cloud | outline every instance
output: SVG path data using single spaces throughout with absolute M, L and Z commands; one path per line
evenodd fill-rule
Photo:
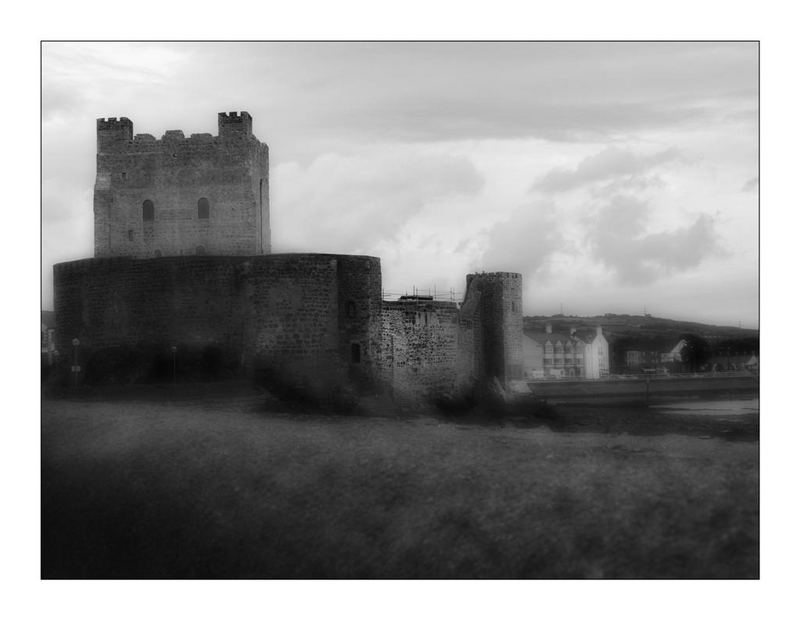
M 106 42 L 101 43 L 48 42 L 42 45 L 42 118 L 45 123 L 54 119 L 67 118 L 83 113 L 95 106 L 104 106 L 113 101 L 129 107 L 139 97 L 160 93 L 163 100 L 165 85 L 169 84 L 177 69 L 186 58 L 186 53 L 159 43 Z
M 246 109 L 253 115 L 255 135 L 270 145 L 273 247 L 277 251 L 364 252 L 382 257 L 386 287 L 432 286 L 462 289 L 465 269 L 507 269 L 524 272 L 537 282 L 527 293 L 526 307 L 568 300 L 567 290 L 594 312 L 644 291 L 619 284 L 619 280 L 671 273 L 669 287 L 653 286 L 646 293 L 671 298 L 679 281 L 715 281 L 723 266 L 739 275 L 750 260 L 757 265 L 757 220 L 751 192 L 757 172 L 758 43 L 427 43 L 44 43 L 42 51 L 42 219 L 44 271 L 52 261 L 91 256 L 92 191 L 95 156 L 95 118 L 127 115 L 136 131 L 161 136 L 166 129 L 215 133 L 217 111 Z M 673 248 L 693 235 L 706 243 L 713 234 L 736 254 L 697 268 L 683 266 L 674 252 L 690 263 L 698 258 L 687 248 Z M 615 205 L 621 193 L 649 201 L 637 212 L 616 216 L 618 235 L 603 230 L 597 206 Z M 533 196 L 528 191 L 535 176 L 556 171 Z M 686 154 L 704 153 L 701 165 L 680 165 Z M 614 244 L 631 248 L 627 260 L 614 255 Z M 723 213 L 719 219 L 700 221 L 700 212 Z M 687 301 L 685 309 L 701 312 L 706 305 Z M 49 281 L 44 278 L 43 295 L 53 297 Z M 586 209 L 594 213 L 588 234 Z
M 617 183 L 627 183 L 635 187 L 659 182 L 658 177 L 652 177 L 648 180 L 639 177 L 645 172 L 660 165 L 684 158 L 681 152 L 675 149 L 669 149 L 649 155 L 639 155 L 630 150 L 612 147 L 585 158 L 573 169 L 562 167 L 552 169 L 532 185 L 531 190 L 553 194 L 577 189 L 593 183 L 612 180 Z
M 125 94 L 128 102 L 159 100 L 162 119 L 174 100 L 191 99 L 214 110 L 244 106 L 268 128 L 271 136 L 295 145 L 321 140 L 364 143 L 376 140 L 422 142 L 536 137 L 556 141 L 599 140 L 649 130 L 709 126 L 742 107 L 742 102 L 757 103 L 757 46 L 753 44 L 517 43 L 179 43 L 160 45 L 141 60 L 148 70 L 159 69 L 156 52 L 178 59 L 166 65 L 171 71 L 158 87 Z M 120 57 L 121 70 L 129 69 L 130 50 L 112 46 L 110 56 Z
M 591 195 L 596 198 L 608 198 L 620 194 L 634 194 L 643 192 L 650 189 L 665 187 L 665 183 L 661 176 L 657 174 L 650 175 L 633 175 L 626 177 L 618 178 L 604 184 L 600 184 L 590 189 Z
M 707 215 L 701 215 L 690 225 L 672 230 L 645 234 L 649 211 L 647 203 L 628 196 L 616 196 L 587 221 L 589 228 L 587 237 L 593 256 L 612 270 L 620 283 L 632 285 L 649 284 L 669 274 L 686 271 L 698 265 L 707 257 L 720 251 L 712 218 Z
M 273 176 L 275 191 L 271 203 L 273 228 L 277 232 L 272 244 L 292 250 L 343 252 L 363 252 L 381 240 L 395 237 L 407 222 L 430 204 L 438 200 L 477 194 L 484 184 L 484 178 L 470 161 L 460 157 L 426 153 L 422 150 L 406 149 L 398 151 L 382 150 L 350 155 L 330 153 L 321 156 L 304 168 L 295 163 L 283 164 L 276 167 Z
M 647 130 L 669 128 L 675 129 L 688 124 L 710 123 L 714 116 L 714 107 L 669 105 L 657 102 L 638 103 L 572 102 L 551 103 L 529 96 L 500 102 L 476 101 L 470 98 L 458 99 L 449 94 L 432 94 L 423 105 L 410 98 L 407 102 L 391 101 L 380 105 L 379 112 L 367 109 L 368 102 L 342 104 L 342 108 L 330 107 L 324 119 L 327 126 L 335 126 L 351 135 L 366 137 L 379 135 L 391 140 L 414 141 L 448 141 L 466 139 L 504 139 L 537 138 L 558 142 L 596 141 L 622 134 Z
M 555 206 L 548 202 L 539 202 L 518 208 L 507 221 L 496 223 L 488 233 L 488 244 L 481 260 L 482 267 L 488 271 L 501 271 L 522 272 L 526 280 L 531 280 L 546 278 L 551 258 L 555 253 L 571 251 L 560 228 Z
M 754 177 L 747 180 L 744 184 L 741 189 L 742 192 L 753 192 L 757 190 L 759 185 L 759 177 Z

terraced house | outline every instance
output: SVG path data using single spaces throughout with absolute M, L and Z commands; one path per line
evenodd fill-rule
M 598 325 L 594 331 L 571 329 L 569 333 L 554 332 L 552 326 L 548 324 L 543 332 L 525 332 L 523 339 L 524 376 L 529 379 L 546 378 L 572 378 L 597 379 L 606 376 L 609 371 L 609 346 L 602 332 L 602 327 Z

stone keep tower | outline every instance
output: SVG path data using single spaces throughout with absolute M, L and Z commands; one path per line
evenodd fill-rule
M 97 119 L 97 173 L 94 193 L 95 257 L 126 256 L 137 258 L 206 254 L 251 256 L 270 253 L 269 194 L 269 147 L 252 135 L 252 116 L 245 111 L 218 114 L 218 135 L 193 134 L 187 139 L 181 130 L 168 130 L 160 140 L 148 134 L 133 135 L 133 123 L 127 118 Z
M 497 378 L 506 385 L 508 381 L 523 379 L 522 339 L 523 335 L 522 290 L 522 277 L 520 273 L 504 272 L 467 274 L 467 291 L 465 305 L 470 297 L 479 300 L 480 332 L 477 354 L 479 376 L 486 379 Z

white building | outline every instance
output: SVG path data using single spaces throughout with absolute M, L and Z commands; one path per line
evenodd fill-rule
M 602 333 L 602 329 L 599 325 L 593 333 L 581 333 L 572 328 L 569 334 L 553 332 L 552 327 L 548 324 L 544 332 L 529 333 L 523 336 L 523 352 L 524 374 L 527 379 L 554 378 L 578 378 L 597 379 L 607 375 L 609 371 L 609 350 L 608 343 Z
M 604 377 L 609 374 L 609 345 L 604 335 L 603 335 L 601 326 L 597 326 L 595 334 L 590 338 L 586 338 L 586 345 L 584 354 L 585 372 L 585 377 L 589 379 L 596 379 Z

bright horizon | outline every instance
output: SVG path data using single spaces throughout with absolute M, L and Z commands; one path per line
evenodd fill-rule
M 465 274 L 478 271 L 515 271 L 524 274 L 524 315 L 569 315 L 640 314 L 712 324 L 758 328 L 758 45 L 749 43 L 44 43 L 42 55 L 42 305 L 52 309 L 52 264 L 93 256 L 92 194 L 95 170 L 95 118 L 125 115 L 133 121 L 135 132 L 160 136 L 169 129 L 216 134 L 216 114 L 221 111 L 246 110 L 253 116 L 254 134 L 270 146 L 271 223 L 273 252 L 325 252 L 372 255 L 381 258 L 384 291 L 397 295 L 419 289 L 463 295 Z

